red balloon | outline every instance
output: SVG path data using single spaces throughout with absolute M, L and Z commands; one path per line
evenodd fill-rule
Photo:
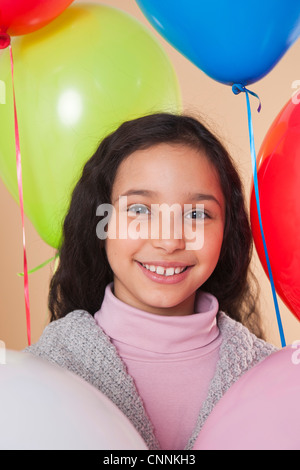
M 44 26 L 53 20 L 63 12 L 74 0 L 0 0 L 0 37 L 3 32 L 5 39 L 5 34 L 12 36 L 22 35 L 30 33 Z
M 300 205 L 298 201 L 300 193 L 300 105 L 294 96 L 283 108 L 272 124 L 262 144 L 257 160 L 259 192 L 262 222 L 276 291 L 283 301 L 295 316 L 300 320 Z M 255 244 L 260 260 L 267 275 L 268 273 L 264 250 L 259 223 L 254 189 L 252 187 L 250 206 L 251 224 Z

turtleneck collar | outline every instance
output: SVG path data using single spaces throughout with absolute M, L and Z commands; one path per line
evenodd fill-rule
M 133 307 L 119 300 L 113 293 L 113 282 L 106 287 L 104 299 L 100 310 L 96 313 L 94 317 L 97 323 L 114 342 L 142 350 L 161 354 L 180 353 L 206 347 L 219 337 L 219 331 L 216 318 L 219 307 L 217 299 L 213 295 L 200 291 L 197 292 L 195 303 L 195 314 L 186 316 L 163 316 L 150 313 Z

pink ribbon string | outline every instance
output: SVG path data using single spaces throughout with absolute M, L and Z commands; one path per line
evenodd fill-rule
M 23 194 L 22 173 L 21 153 L 20 148 L 20 143 L 18 122 L 14 83 L 14 67 L 12 49 L 11 44 L 9 44 L 10 58 L 11 63 L 12 85 L 13 92 L 14 112 L 14 123 L 15 135 L 16 155 L 17 177 L 18 184 L 19 198 L 22 224 L 23 240 L 23 253 L 24 275 L 24 289 L 25 303 L 26 315 L 27 335 L 28 345 L 32 344 L 31 343 L 31 333 L 30 310 L 29 293 L 28 270 L 25 237 L 24 212 Z

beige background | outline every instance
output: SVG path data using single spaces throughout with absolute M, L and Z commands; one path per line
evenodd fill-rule
M 150 29 L 156 36 L 166 51 L 176 70 L 181 89 L 184 111 L 202 115 L 216 130 L 223 139 L 238 164 L 245 186 L 247 195 L 249 195 L 252 174 L 247 123 L 245 99 L 244 95 L 234 96 L 230 87 L 218 83 L 208 77 L 182 56 L 162 38 L 156 32 L 144 17 L 134 0 L 107 0 L 101 2 L 121 9 L 131 14 Z M 22 233 L 19 207 L 14 201 L 0 179 L 0 215 L 1 219 L 0 248 L 1 269 L 0 274 L 0 340 L 4 341 L 9 349 L 23 349 L 27 344 L 23 280 L 16 274 L 23 270 Z M 256 99 L 253 103 L 253 117 L 257 152 L 264 137 L 273 120 L 293 94 L 292 83 L 296 80 L 300 80 L 300 40 L 299 39 L 268 76 L 249 87 L 260 96 L 262 103 L 262 112 L 258 115 L 255 111 Z M 48 285 L 53 266 L 49 265 L 29 277 L 32 331 L 32 342 L 37 341 L 48 320 L 47 303 Z M 256 256 L 253 261 L 261 287 L 261 299 L 262 311 L 267 333 L 267 339 L 274 344 L 280 346 L 274 306 L 269 282 Z M 54 255 L 54 250 L 43 242 L 28 219 L 26 217 L 25 226 L 29 268 L 33 268 Z M 300 323 L 288 310 L 279 299 L 279 302 L 287 343 L 300 339 Z

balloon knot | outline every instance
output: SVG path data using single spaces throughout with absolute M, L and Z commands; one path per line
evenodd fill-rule
M 246 90 L 245 86 L 244 86 L 240 84 L 233 84 L 232 86 L 232 90 L 235 95 L 237 95 L 242 92 L 246 92 Z
M 259 105 L 257 111 L 260 112 L 261 110 L 261 102 L 259 96 L 255 93 L 251 91 L 244 86 L 240 84 L 233 84 L 232 87 L 232 92 L 236 95 L 237 95 L 242 92 L 245 92 L 247 95 L 250 94 L 255 97 L 259 100 Z
M 4 49 L 7 48 L 10 44 L 11 40 L 10 36 L 6 33 L 0 32 L 0 49 Z

